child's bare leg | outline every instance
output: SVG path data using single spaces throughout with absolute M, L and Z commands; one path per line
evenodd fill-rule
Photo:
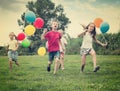
M 59 58 L 55 58 L 55 64 L 54 69 L 54 73 L 55 75 L 58 69 L 59 63 Z
M 86 54 L 82 55 L 81 68 L 82 73 L 83 72 L 85 65 L 86 59 L 86 55 L 84 55 Z
M 60 61 L 61 67 L 63 71 L 64 69 L 64 54 L 61 54 Z
M 9 67 L 11 71 L 12 69 L 12 61 L 13 60 L 9 59 Z
M 101 68 L 98 66 L 96 66 L 96 52 L 93 50 L 92 49 L 90 53 L 92 56 L 93 60 L 94 70 L 92 71 L 96 72 Z
M 48 64 L 48 66 L 51 66 L 52 62 L 53 61 L 49 61 Z
M 93 60 L 93 65 L 95 69 L 96 67 L 96 52 L 92 49 L 90 52 L 91 55 Z
M 18 66 L 19 66 L 19 64 L 16 60 L 15 64 Z

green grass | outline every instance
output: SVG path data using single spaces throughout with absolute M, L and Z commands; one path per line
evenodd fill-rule
M 92 61 L 90 56 L 87 57 L 86 66 L 83 74 L 79 72 L 80 66 L 81 60 L 80 62 L 81 57 L 78 55 L 66 55 L 65 62 L 65 69 L 64 71 L 60 70 L 58 72 L 56 75 L 53 75 L 53 66 L 55 65 L 52 65 L 52 69 L 51 72 L 47 72 L 46 70 L 47 62 L 47 56 L 42 57 L 38 56 L 19 56 L 19 59 L 20 67 L 17 67 L 14 63 L 12 72 L 9 71 L 8 60 L 6 56 L 0 56 L 0 91 L 119 91 L 120 89 L 120 56 L 116 56 L 110 55 L 109 56 L 99 55 L 97 57 L 97 62 L 101 67 L 100 71 L 96 72 L 98 73 L 93 73 L 92 70 L 93 70 L 93 66 Z

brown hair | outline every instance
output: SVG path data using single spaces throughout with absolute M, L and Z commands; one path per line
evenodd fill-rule
M 96 35 L 96 28 L 94 25 L 94 28 L 92 32 L 91 33 L 94 39 Z M 87 30 L 88 28 L 90 25 L 90 24 L 94 24 L 95 25 L 95 24 L 91 22 L 92 23 L 89 23 L 86 27 Z

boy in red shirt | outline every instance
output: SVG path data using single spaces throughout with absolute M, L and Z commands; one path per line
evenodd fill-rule
M 59 43 L 60 45 L 61 34 L 57 31 L 58 25 L 59 24 L 55 21 L 53 21 L 52 24 L 52 30 L 48 32 L 47 31 L 46 29 L 44 30 L 42 35 L 41 38 L 42 39 L 46 39 L 48 41 L 48 45 L 49 59 L 47 69 L 48 72 L 50 72 L 51 68 L 52 61 L 54 60 L 55 57 L 55 60 L 54 73 L 55 75 L 58 69 L 59 62 L 60 58 L 60 48 Z

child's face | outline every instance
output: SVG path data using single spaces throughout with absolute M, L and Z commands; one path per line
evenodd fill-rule
M 88 31 L 91 32 L 94 30 L 95 26 L 93 23 L 91 23 L 88 28 Z
M 52 25 L 52 29 L 55 29 L 55 31 L 58 27 L 58 23 L 57 22 L 53 22 Z
M 10 39 L 13 39 L 14 37 L 14 33 L 10 33 L 9 35 Z

